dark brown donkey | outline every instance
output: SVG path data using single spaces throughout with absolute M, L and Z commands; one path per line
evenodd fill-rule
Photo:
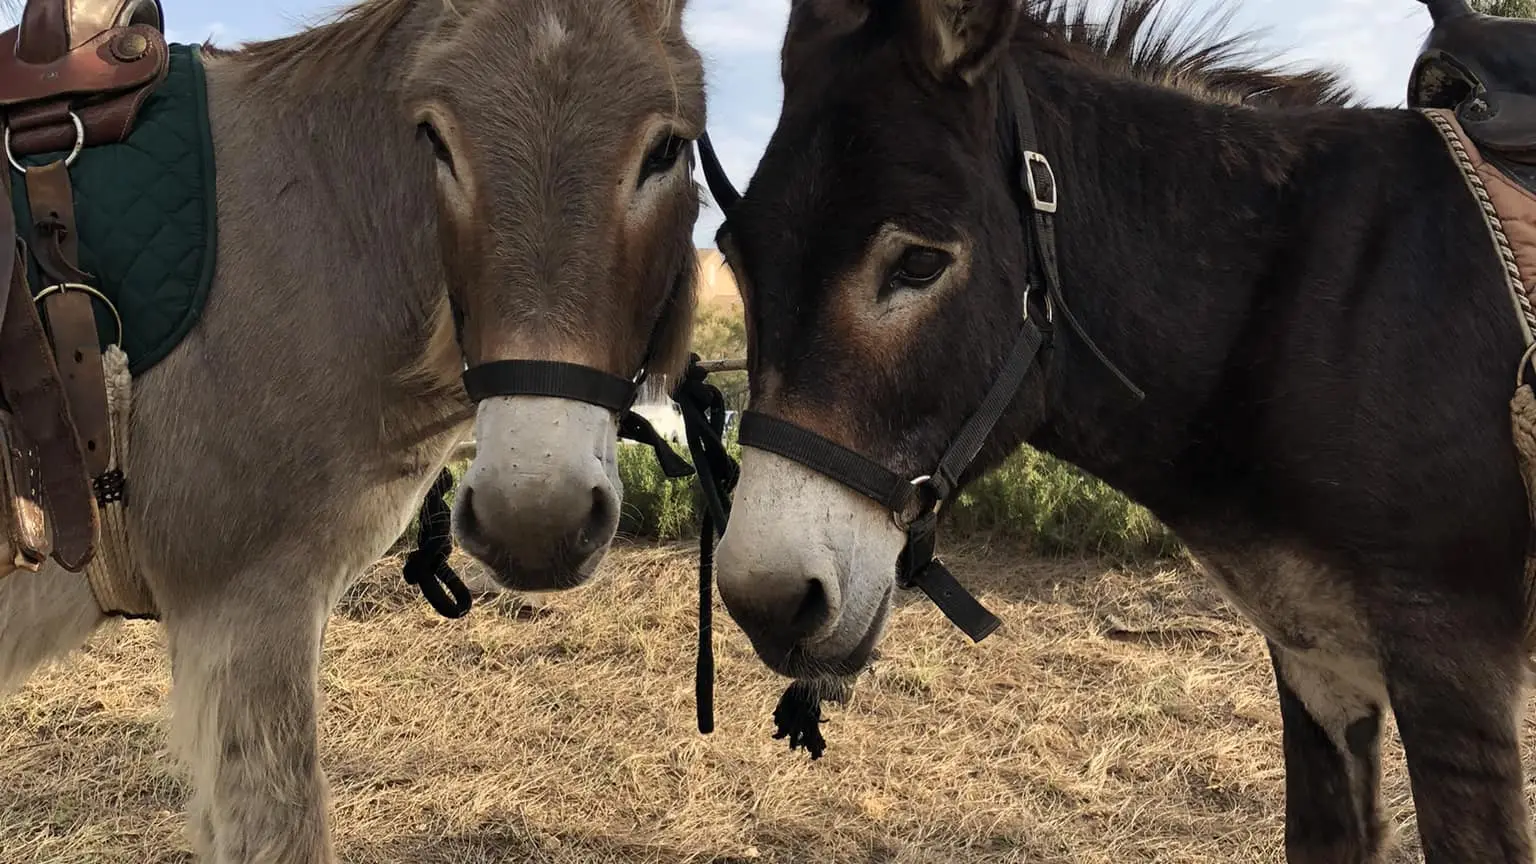
M 1319 107 L 1273 110 L 1223 104 L 1109 69 L 1075 49 L 1017 0 L 806 0 L 795 5 L 783 50 L 784 109 L 760 165 L 719 238 L 746 296 L 752 386 L 741 481 L 719 556 L 719 583 L 729 609 L 768 665 L 789 676 L 850 675 L 865 665 L 884 628 L 899 572 L 911 576 L 908 530 L 934 505 L 1026 441 L 1101 476 L 1172 526 L 1269 642 L 1278 681 L 1287 772 L 1286 851 L 1291 862 L 1375 862 L 1385 854 L 1378 784 L 1382 714 L 1391 706 L 1404 742 L 1426 860 L 1435 864 L 1532 860 L 1518 742 L 1526 636 L 1522 568 L 1530 529 L 1507 407 L 1523 341 L 1482 217 L 1433 125 L 1415 112 Z M 996 383 L 1017 374 L 974 458 L 942 461 Z M 915 479 L 912 510 L 895 514 L 854 485 Z

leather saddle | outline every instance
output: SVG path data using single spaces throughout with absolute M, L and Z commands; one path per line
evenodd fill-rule
M 1407 96 L 1408 108 L 1439 108 L 1452 110 L 1466 134 L 1487 158 L 1528 188 L 1536 187 L 1536 20 L 1504 18 L 1472 12 L 1464 0 L 1422 0 L 1428 5 L 1434 24 L 1423 45 L 1410 74 Z
M 27 0 L 19 26 L 0 34 L 0 115 L 3 119 L 5 201 L 0 209 L 0 231 L 13 235 L 13 254 L 0 256 L 0 299 L 0 548 L 0 577 L 19 567 L 35 571 L 50 557 L 72 572 L 82 571 L 94 557 L 99 505 L 122 494 L 122 477 L 109 468 L 111 430 L 93 302 L 105 302 L 91 275 L 80 271 L 69 167 L 85 148 L 125 140 L 133 129 L 138 110 L 168 73 L 168 57 L 160 0 Z M 25 184 L 29 214 L 20 219 L 10 202 L 17 177 Z M 32 272 L 40 274 L 42 285 L 30 285 Z

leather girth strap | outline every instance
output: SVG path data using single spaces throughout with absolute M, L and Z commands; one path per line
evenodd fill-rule
M 84 285 L 89 277 L 77 269 L 78 247 L 72 189 L 65 163 L 60 161 L 29 169 L 25 175 L 32 218 L 32 249 L 48 284 L 38 292 L 54 348 L 54 354 L 80 439 L 87 474 L 93 479 L 107 469 L 111 431 L 94 309 L 90 294 L 71 286 Z
M 27 282 L 28 251 L 26 242 L 17 236 L 5 301 L 4 319 L 0 324 L 0 390 L 26 440 L 23 447 L 35 449 L 47 513 L 52 523 L 52 557 L 67 570 L 78 573 L 88 565 L 94 553 L 98 519 L 90 489 L 90 480 L 68 397 Z M 4 173 L 4 188 L 9 198 L 11 183 L 9 171 Z M 35 548 L 21 551 L 30 556 L 41 550 Z M 93 327 L 92 348 L 96 345 Z

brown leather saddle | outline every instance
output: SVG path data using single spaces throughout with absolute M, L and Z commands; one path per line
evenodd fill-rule
M 15 240 L 0 306 L 0 509 L 0 576 L 17 567 L 37 571 L 50 556 L 71 572 L 83 570 L 95 554 L 98 504 L 122 495 L 122 476 L 108 469 L 111 443 L 110 422 L 92 297 L 105 302 L 90 274 L 79 271 L 70 166 L 84 148 L 125 140 L 133 129 L 138 109 L 167 75 L 168 59 L 160 0 L 27 0 L 19 26 L 0 34 L 0 110 L 4 116 L 5 206 L 0 207 L 0 232 L 9 230 Z M 12 184 L 18 176 L 26 185 L 31 224 L 17 224 L 9 203 Z M 30 286 L 28 273 L 34 263 L 44 284 Z
M 1536 190 L 1536 20 L 1504 18 L 1472 12 L 1465 0 L 1424 0 L 1435 24 L 1424 42 L 1410 74 L 1406 104 L 1411 108 L 1440 108 L 1452 110 L 1462 128 L 1488 160 L 1529 189 Z

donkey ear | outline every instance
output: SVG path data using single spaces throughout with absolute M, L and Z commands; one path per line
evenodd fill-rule
M 932 73 L 941 79 L 957 77 L 969 84 L 974 83 L 1007 49 L 1015 31 L 1018 19 L 1026 0 L 913 0 L 923 55 Z

